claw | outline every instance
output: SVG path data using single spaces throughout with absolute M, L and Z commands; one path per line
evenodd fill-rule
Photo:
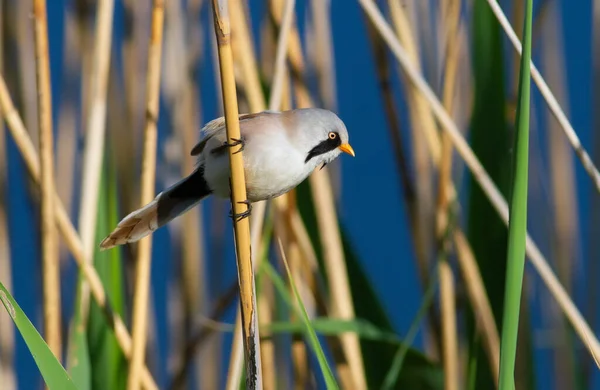
M 231 210 L 229 216 L 233 219 L 239 222 L 240 221 L 245 218 L 249 217 L 251 215 L 252 207 L 252 206 L 249 200 L 244 200 L 236 203 L 240 204 L 244 204 L 247 206 L 247 210 L 241 213 L 235 214 L 234 215 L 233 210 Z
M 235 138 L 231 138 L 232 141 L 234 141 L 230 143 L 226 142 L 228 141 L 224 142 L 225 147 L 226 146 L 232 147 L 236 146 L 241 145 L 240 149 L 233 153 L 234 154 L 236 154 L 244 150 L 245 146 L 245 141 L 243 138 L 239 139 Z

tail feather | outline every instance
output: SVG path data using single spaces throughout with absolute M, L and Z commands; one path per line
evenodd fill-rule
M 131 213 L 121 220 L 112 233 L 101 242 L 100 247 L 103 250 L 111 248 L 115 246 L 137 241 L 189 210 L 212 192 L 204 178 L 204 166 L 199 166 L 192 174 L 156 196 L 156 198 L 143 207 Z

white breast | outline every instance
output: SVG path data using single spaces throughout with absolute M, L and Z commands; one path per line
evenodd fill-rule
M 248 199 L 253 202 L 269 199 L 280 195 L 292 189 L 302 182 L 312 171 L 314 167 L 312 167 L 304 163 L 305 156 L 291 144 L 283 131 L 272 131 L 264 132 L 256 132 L 246 138 L 246 144 L 243 153 L 247 193 Z M 227 154 L 216 156 L 208 152 L 222 144 L 223 140 L 216 138 L 208 142 L 204 152 L 205 178 L 216 196 L 226 198 L 230 197 L 229 180 L 229 159 Z

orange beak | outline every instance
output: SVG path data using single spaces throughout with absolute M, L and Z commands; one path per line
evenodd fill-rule
M 352 147 L 347 143 L 340 145 L 338 148 L 342 151 L 354 157 L 355 157 L 355 153 Z

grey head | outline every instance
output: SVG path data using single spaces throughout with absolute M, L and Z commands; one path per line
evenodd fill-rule
M 354 151 L 350 145 L 348 132 L 344 123 L 336 114 L 329 110 L 318 108 L 305 108 L 292 110 L 287 112 L 288 120 L 293 121 L 291 128 L 296 129 L 292 135 L 294 142 L 305 157 L 304 163 L 312 167 L 328 164 L 344 152 L 354 156 Z

